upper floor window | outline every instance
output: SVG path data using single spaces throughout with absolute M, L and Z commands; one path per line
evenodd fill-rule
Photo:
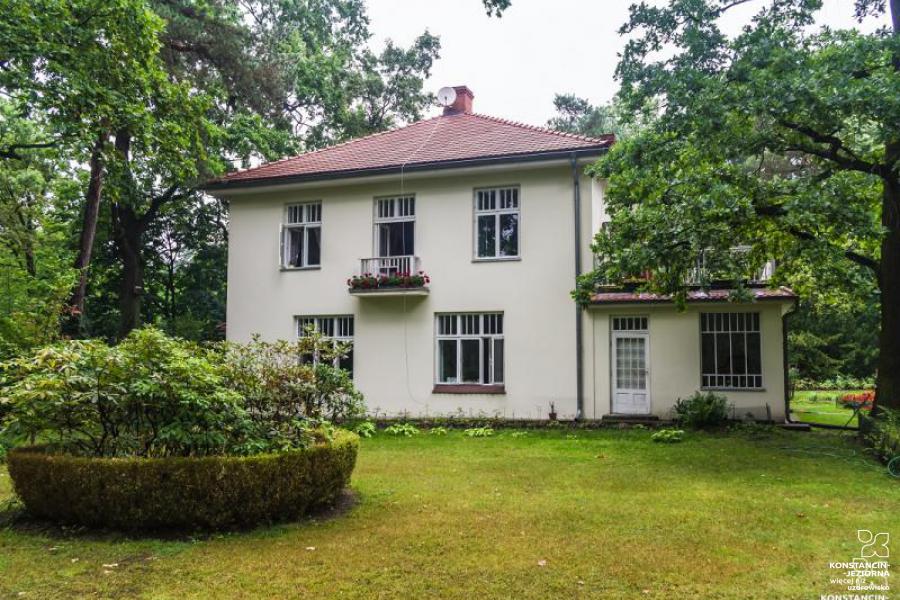
M 346 355 L 334 359 L 334 366 L 346 370 L 352 375 L 353 371 L 353 351 L 352 346 L 354 335 L 354 317 L 350 315 L 340 315 L 336 316 L 298 316 L 294 318 L 298 337 L 305 337 L 309 331 L 314 331 L 331 340 L 352 344 Z M 319 356 L 306 357 L 306 361 L 319 362 Z
M 504 380 L 504 356 L 503 313 L 469 314 L 440 314 L 436 316 L 437 338 L 437 382 L 443 384 L 502 384 Z
M 700 313 L 701 331 L 701 366 L 703 387 L 735 389 L 762 389 L 760 325 L 760 314 L 756 312 L 736 312 L 732 313 Z
M 375 198 L 375 244 L 378 257 L 409 256 L 415 255 L 415 196 L 403 196 L 399 197 Z
M 477 259 L 491 259 L 514 258 L 519 256 L 519 230 L 520 212 L 519 187 L 476 189 L 475 194 L 475 250 Z
M 318 267 L 321 263 L 321 223 L 322 207 L 321 202 L 308 203 L 287 205 L 285 215 L 285 221 L 282 227 L 282 266 L 290 268 Z

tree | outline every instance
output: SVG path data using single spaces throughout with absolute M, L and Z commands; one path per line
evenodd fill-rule
M 43 137 L 0 148 L 0 157 L 15 158 L 23 148 L 56 148 L 67 153 L 71 160 L 88 162 L 90 174 L 87 181 L 79 246 L 74 266 L 80 274 L 70 301 L 74 314 L 82 311 L 104 180 L 104 168 L 111 133 L 121 128 L 138 126 L 148 118 L 154 86 L 166 83 L 158 56 L 158 35 L 163 23 L 141 0 L 37 0 L 26 2 L 3 0 L 0 5 L 0 46 L 5 50 L 0 58 L 0 89 L 10 97 L 21 116 L 45 118 L 48 127 L 42 130 Z
M 621 113 L 621 106 L 615 102 L 596 106 L 591 104 L 588 100 L 578 97 L 573 94 L 556 94 L 554 98 L 554 105 L 557 115 L 549 120 L 547 126 L 555 130 L 593 137 L 612 133 L 620 141 L 632 136 L 641 126 L 641 121 L 637 119 L 624 117 Z
M 738 241 L 752 246 L 746 261 L 724 261 L 739 296 L 741 276 L 773 256 L 782 262 L 780 273 L 804 273 L 814 285 L 827 285 L 837 273 L 854 272 L 851 280 L 879 288 L 881 306 L 877 398 L 882 406 L 900 407 L 900 49 L 900 0 L 891 0 L 893 26 L 866 36 L 856 31 L 812 30 L 814 15 L 821 3 L 813 0 L 762 0 L 753 21 L 732 38 L 721 32 L 717 19 L 732 7 L 752 0 L 671 0 L 666 7 L 635 5 L 621 34 L 631 36 L 616 72 L 622 84 L 619 98 L 626 110 L 638 112 L 654 101 L 660 108 L 650 128 L 613 149 L 593 172 L 610 180 L 607 197 L 612 224 L 595 238 L 595 250 L 605 258 L 599 268 L 581 280 L 577 297 L 584 302 L 597 279 L 653 270 L 647 287 L 683 298 L 685 276 L 701 251 L 715 250 L 723 257 Z M 857 1 L 859 19 L 886 10 L 884 1 Z

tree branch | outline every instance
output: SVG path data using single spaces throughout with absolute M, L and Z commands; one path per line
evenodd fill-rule
M 863 160 L 844 145 L 843 141 L 832 134 L 826 134 L 816 131 L 811 127 L 779 119 L 778 123 L 787 128 L 808 138 L 817 144 L 823 144 L 828 148 L 821 148 L 804 144 L 800 144 L 794 147 L 787 148 L 787 150 L 807 153 L 833 162 L 845 169 L 863 172 L 869 174 L 884 176 L 884 170 L 883 165 Z

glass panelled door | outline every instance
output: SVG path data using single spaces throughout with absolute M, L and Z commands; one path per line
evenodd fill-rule
M 394 275 L 412 272 L 414 266 L 415 244 L 415 196 L 410 196 L 376 199 L 375 212 L 375 249 L 378 260 L 377 275 Z
M 615 317 L 612 324 L 613 328 L 611 348 L 612 374 L 612 412 L 618 414 L 650 414 L 649 376 L 649 335 L 647 331 L 648 321 L 647 317 Z

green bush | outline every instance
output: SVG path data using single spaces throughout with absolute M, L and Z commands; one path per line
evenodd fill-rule
M 351 432 L 337 431 L 333 440 L 317 443 L 304 449 L 245 457 L 226 456 L 150 458 L 95 458 L 53 454 L 39 448 L 23 448 L 11 450 L 8 457 L 8 466 L 15 490 L 30 514 L 63 523 L 131 530 L 195 529 L 206 530 L 233 528 L 298 518 L 314 507 L 332 502 L 348 483 L 357 457 L 359 438 Z
M 371 438 L 376 434 L 377 430 L 375 423 L 368 421 L 364 421 L 357 424 L 353 429 L 354 432 L 362 438 Z
M 878 459 L 887 462 L 893 458 L 900 455 L 900 411 L 879 406 L 876 417 L 872 417 L 864 413 L 859 413 L 859 423 L 860 433 L 864 442 Z
M 409 423 L 396 423 L 389 426 L 384 430 L 386 434 L 401 437 L 411 437 L 420 433 L 420 429 Z
M 656 432 L 651 435 L 651 440 L 658 443 L 678 443 L 683 441 L 685 433 L 683 430 L 667 429 L 663 429 Z
M 713 427 L 724 424 L 728 418 L 728 410 L 729 406 L 725 397 L 711 392 L 698 392 L 686 399 L 679 398 L 676 402 L 674 407 L 675 417 L 679 424 L 686 427 L 696 428 Z
M 257 340 L 248 345 L 224 344 L 206 346 L 166 336 L 150 327 L 134 331 L 116 347 L 97 341 L 69 341 L 41 349 L 33 355 L 0 363 L 0 405 L 6 413 L 5 434 L 19 441 L 40 439 L 59 452 L 82 456 L 143 457 L 250 455 L 302 448 L 325 435 L 329 420 L 351 417 L 362 410 L 362 398 L 347 373 L 332 364 L 343 348 L 315 332 L 295 342 L 264 343 Z
M 471 428 L 464 430 L 464 435 L 467 437 L 490 437 L 494 435 L 494 431 L 493 428 L 487 427 L 478 427 L 474 428 Z

